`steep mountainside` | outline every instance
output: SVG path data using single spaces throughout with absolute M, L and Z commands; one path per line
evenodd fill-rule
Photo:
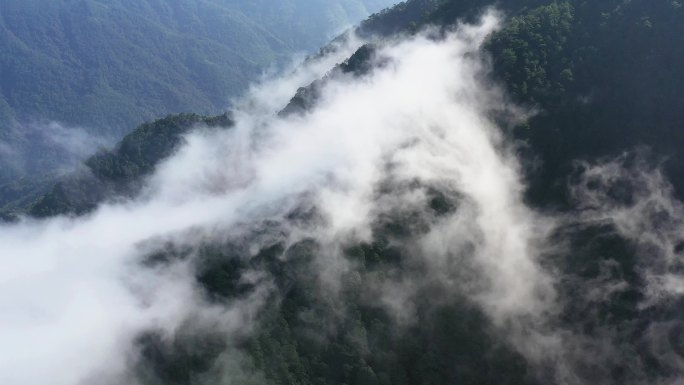
M 325 208 L 306 202 L 306 192 L 282 203 L 287 209 L 278 217 L 249 216 L 224 233 L 211 226 L 206 235 L 194 227 L 186 231 L 187 241 L 178 241 L 179 234 L 134 244 L 142 255 L 140 265 L 160 275 L 176 263 L 189 269 L 207 311 L 192 313 L 172 331 L 150 328 L 134 336 L 135 362 L 126 374 L 145 384 L 247 383 L 252 384 L 676 384 L 684 378 L 684 325 L 681 294 L 683 241 L 684 149 L 684 9 L 679 1 L 661 0 L 515 0 L 497 4 L 506 16 L 502 28 L 488 35 L 482 45 L 481 71 L 461 81 L 459 87 L 472 81 L 500 84 L 504 97 L 494 88 L 484 93 L 494 101 L 481 114 L 502 126 L 501 140 L 491 152 L 519 158 L 524 187 L 516 185 L 517 165 L 503 171 L 500 182 L 484 172 L 471 177 L 478 188 L 470 195 L 437 176 L 396 181 L 391 173 L 403 159 L 382 163 L 388 176 L 367 192 L 373 202 L 367 234 L 319 234 L 315 230 L 326 225 Z M 144 178 L 182 142 L 179 137 L 195 127 L 209 126 L 244 135 L 232 114 L 209 118 L 181 114 L 139 127 L 113 150 L 100 153 L 85 163 L 90 172 L 56 184 L 50 194 L 15 206 L 38 217 L 89 214 L 101 200 L 125 199 L 138 193 Z M 348 80 L 356 93 L 383 81 L 372 75 L 396 64 L 396 54 L 410 52 L 408 48 L 387 51 L 388 37 L 417 34 L 424 25 L 438 26 L 421 44 L 438 41 L 461 20 L 477 20 L 491 3 L 479 0 L 409 0 L 366 21 L 360 29 L 371 42 L 311 84 L 304 84 L 276 119 L 298 139 L 327 134 L 313 130 L 302 135 L 296 130 L 318 106 L 330 108 L 331 96 L 322 92 L 329 82 Z M 290 165 L 277 164 L 276 170 L 240 170 L 249 160 L 247 146 L 225 147 L 235 180 L 221 180 L 208 188 L 226 193 L 248 188 L 248 180 L 265 174 L 276 182 L 264 184 L 269 195 L 280 191 L 282 179 L 299 179 L 299 153 L 319 150 L 315 145 L 295 143 Z M 523 300 L 504 303 L 508 294 L 524 291 L 537 268 L 549 279 L 529 291 L 542 303 L 554 303 L 541 310 Z M 509 232 L 508 214 L 522 220 L 521 231 L 536 232 L 527 244 Z M 533 268 L 517 257 L 518 248 L 540 252 Z M 368 124 L 346 128 L 357 133 L 359 142 L 372 141 Z M 384 94 L 388 101 L 373 99 L 372 111 L 402 99 L 400 95 Z M 400 143 L 398 151 L 420 146 L 420 132 Z M 482 150 L 470 163 L 488 165 L 492 154 Z M 405 162 L 418 168 L 438 157 L 412 158 Z M 226 217 L 251 208 L 252 199 L 243 206 L 226 208 Z M 486 297 L 487 288 L 508 284 L 493 299 Z M 268 126 L 258 124 L 253 137 L 268 136 Z M 536 215 L 546 217 L 537 228 L 525 222 Z M 462 108 L 443 115 L 469 116 L 470 109 Z M 507 182 L 515 186 L 498 196 L 496 189 Z M 331 187 L 329 199 L 347 209 Z M 329 147 L 322 163 L 340 155 Z M 411 127 L 439 125 L 408 119 Z M 518 192 L 527 206 L 519 210 L 514 201 Z M 387 121 L 399 122 L 405 111 L 396 111 Z M 494 258 L 490 265 L 472 262 L 483 256 Z M 270 144 L 273 148 L 289 139 L 285 134 Z M 341 120 L 362 111 L 342 111 Z M 341 213 L 343 220 L 354 223 L 353 214 Z M 448 173 L 452 159 L 437 168 Z M 469 107 L 479 101 L 475 96 L 463 104 Z M 470 140 L 471 131 L 463 130 L 463 142 Z M 446 236 L 435 230 L 448 223 Z M 191 212 L 207 215 L 198 204 Z M 444 150 L 438 140 L 430 150 Z M 375 147 L 360 147 L 372 155 Z M 338 138 L 343 150 L 347 137 Z M 441 131 L 444 144 L 451 137 Z
M 61 167 L 68 168 L 88 154 L 73 151 L 70 138 L 90 136 L 94 142 L 110 142 L 123 136 L 132 126 L 173 113 L 190 112 L 209 114 L 221 114 L 233 98 L 245 92 L 249 83 L 258 79 L 264 71 L 284 65 L 296 54 L 312 53 L 335 36 L 372 13 L 392 4 L 394 0 L 341 0 L 337 1 L 301 0 L 236 1 L 232 0 L 113 0 L 50 1 L 46 0 L 1 0 L 0 5 L 0 173 L 0 183 L 16 182 L 17 177 L 53 178 Z
M 0 91 L 0 109 L 3 125 L 13 118 L 23 123 L 35 121 L 55 120 L 70 126 L 81 126 L 101 132 L 118 133 L 143 121 L 173 112 L 195 111 L 205 113 L 220 111 L 268 66 L 284 63 L 294 52 L 315 50 L 344 28 L 389 5 L 390 1 L 371 0 L 367 1 L 256 1 L 248 2 L 225 0 L 198 1 L 194 0 L 157 1 L 151 0 L 82 1 L 4 0 L 0 3 Z

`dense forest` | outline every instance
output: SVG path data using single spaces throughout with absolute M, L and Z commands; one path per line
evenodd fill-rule
M 39 174 L 44 179 L 83 160 L 88 153 L 75 152 L 69 143 L 59 142 L 60 136 L 78 137 L 89 136 L 96 143 L 114 143 L 136 125 L 173 113 L 221 114 L 230 104 L 232 99 L 244 93 L 249 85 L 265 73 L 286 66 L 296 54 L 309 54 L 370 14 L 392 4 L 392 0 L 352 0 L 330 1 L 308 0 L 254 1 L 247 2 L 230 0 L 198 1 L 191 0 L 155 1 L 122 0 L 112 1 L 87 0 L 83 1 L 3 0 L 0 4 L 0 161 L 0 183 L 17 183 L 18 178 Z
M 524 200 L 533 210 L 564 219 L 549 234 L 555 246 L 544 253 L 543 267 L 554 274 L 559 307 L 550 313 L 544 328 L 563 331 L 573 344 L 534 361 L 521 345 L 537 336 L 531 332 L 519 340 L 511 340 L 516 324 L 498 325 L 479 304 L 450 281 L 422 279 L 431 274 L 429 263 L 418 258 L 416 245 L 435 223 L 469 205 L 466 199 L 439 185 L 382 186 L 375 191 L 377 201 L 390 200 L 398 190 L 425 191 L 424 207 L 406 206 L 402 211 L 377 209 L 373 214 L 371 239 L 345 241 L 341 255 L 348 265 L 334 294 L 329 293 L 318 275 L 317 255 L 326 254 L 325 243 L 311 237 L 288 243 L 293 222 L 306 229 L 324 221 L 317 209 L 297 207 L 278 221 L 267 220 L 215 240 L 186 245 L 169 241 L 149 251 L 140 263 L 157 270 L 176 261 L 190 261 L 202 298 L 212 304 L 234 304 L 258 296 L 260 278 L 275 287 L 249 326 L 250 332 L 236 335 L 194 327 L 190 319 L 171 334 L 149 329 L 135 337 L 137 355 L 130 374 L 141 384 L 203 384 L 207 383 L 400 385 L 409 384 L 664 384 L 681 382 L 684 364 L 684 332 L 681 295 L 648 302 L 650 273 L 676 278 L 682 269 L 681 202 L 683 196 L 684 139 L 684 9 L 678 0 L 511 0 L 494 4 L 505 15 L 502 27 L 487 37 L 481 47 L 490 82 L 501 86 L 507 101 L 532 112 L 522 121 L 503 125 L 502 136 L 520 160 L 525 181 Z M 212 117 L 190 114 L 173 115 L 138 127 L 111 150 L 102 150 L 87 160 L 81 171 L 52 183 L 48 194 L 27 195 L 24 190 L 2 190 L 3 217 L 10 223 L 25 215 L 41 218 L 59 215 L 77 217 L 94 211 L 99 203 L 125 200 L 140 193 L 146 178 L 184 142 L 184 135 L 199 127 L 236 131 L 231 113 Z M 390 37 L 417 35 L 425 26 L 436 26 L 434 40 L 454 29 L 459 21 L 476 21 L 492 3 L 480 0 L 408 0 L 369 18 L 358 29 L 369 42 L 314 83 L 303 85 L 278 115 L 293 119 L 316 107 L 322 89 L 331 78 L 362 78 L 386 63 L 375 55 Z M 403 323 L 377 299 L 381 286 L 407 282 L 415 286 L 402 305 L 414 310 L 414 321 Z M 621 215 L 634 214 L 642 221 L 635 229 L 593 214 L 600 203 Z M 621 172 L 591 171 L 596 163 L 619 168 Z M 202 106 L 213 105 L 184 91 L 183 95 Z M 125 115 L 113 107 L 106 112 L 123 120 Z M 643 176 L 655 170 L 659 180 Z M 80 2 L 91 13 L 100 9 Z M 462 270 L 469 269 L 464 256 Z
M 169 2 L 151 1 L 21 1 L 5 0 L 0 3 L 0 36 L 3 52 L 0 58 L 1 87 L 0 110 L 3 126 L 13 119 L 23 122 L 54 120 L 69 126 L 83 126 L 99 132 L 121 133 L 144 121 L 173 112 L 216 113 L 228 106 L 230 98 L 238 95 L 268 67 L 284 63 L 293 53 L 314 51 L 347 27 L 373 12 L 392 4 L 388 1 L 256 1 L 247 3 L 225 0 L 195 2 L 179 0 Z

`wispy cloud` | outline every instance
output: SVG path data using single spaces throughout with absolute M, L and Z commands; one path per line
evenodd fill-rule
M 249 295 L 225 301 L 212 301 L 196 280 L 201 244 L 231 245 L 240 258 L 251 259 L 264 247 L 277 242 L 289 246 L 308 239 L 317 245 L 312 273 L 331 300 L 350 277 L 368 287 L 368 299 L 393 313 L 399 325 L 412 323 L 421 290 L 438 285 L 445 294 L 433 301 L 462 297 L 482 310 L 504 342 L 519 349 L 533 363 L 552 366 L 554 382 L 583 382 L 570 360 L 569 344 L 576 332 L 555 323 L 565 304 L 556 291 L 562 276 L 547 266 L 555 229 L 568 224 L 563 216 L 542 215 L 524 204 L 520 165 L 492 116 L 524 117 L 524 113 L 507 103 L 503 92 L 487 80 L 488 69 L 478 50 L 484 39 L 501 25 L 497 13 L 488 11 L 477 25 L 464 25 L 444 35 L 433 30 L 379 45 L 375 57 L 384 64 L 364 76 L 331 75 L 320 89 L 320 98 L 313 110 L 284 117 L 277 114 L 297 89 L 319 79 L 362 44 L 351 38 L 333 52 L 252 88 L 245 98 L 235 103 L 235 125 L 228 130 L 197 127 L 176 154 L 161 164 L 138 197 L 126 202 L 102 205 L 90 215 L 77 218 L 60 217 L 39 221 L 25 218 L 0 230 L 0 380 L 9 383 L 72 385 L 103 378 L 134 380 L 135 343 L 143 332 L 154 332 L 170 338 L 186 330 L 220 330 L 225 337 L 248 333 L 263 304 L 277 296 L 273 289 L 274 278 L 256 266 L 242 276 L 254 288 Z M 653 224 L 633 222 L 648 207 L 680 214 L 681 208 L 664 195 L 641 196 L 628 212 L 614 210 L 592 191 L 576 190 L 584 210 L 580 221 L 611 219 L 622 234 L 665 246 L 659 258 L 667 265 L 673 259 L 678 223 L 672 222 L 666 232 L 648 232 Z M 373 241 L 384 225 L 396 225 L 389 240 L 407 251 L 406 274 L 365 272 L 344 254 L 350 245 Z M 242 352 L 227 339 L 223 355 L 208 378 L 234 379 L 255 374 L 242 371 Z M 149 256 L 168 247 L 186 250 L 159 263 L 150 263 Z M 655 294 L 678 285 L 669 284 L 652 286 Z M 662 181 L 651 179 L 649 191 L 659 191 Z M 611 294 L 594 291 L 595 301 Z M 280 252 L 277 258 L 287 261 L 288 252 Z M 622 291 L 618 281 L 609 290 Z M 609 175 L 609 169 L 594 174 Z M 363 280 L 362 273 L 374 279 Z

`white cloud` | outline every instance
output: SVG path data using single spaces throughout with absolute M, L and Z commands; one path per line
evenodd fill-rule
M 320 256 L 321 278 L 333 287 L 349 266 L 338 250 L 344 240 L 369 240 L 376 215 L 426 204 L 425 193 L 400 191 L 391 199 L 378 199 L 378 186 L 388 181 L 401 185 L 437 186 L 460 197 L 460 208 L 438 221 L 416 245 L 434 275 L 475 300 L 500 327 L 518 321 L 523 328 L 523 319 L 541 317 L 553 301 L 553 288 L 536 260 L 539 243 L 544 240 L 543 219 L 522 204 L 522 185 L 516 160 L 507 150 L 488 112 L 504 109 L 515 115 L 498 90 L 483 81 L 486 70 L 477 53 L 484 38 L 499 27 L 499 17 L 490 11 L 478 25 L 463 26 L 439 39 L 429 32 L 389 43 L 377 55 L 388 63 L 365 77 L 333 76 L 323 88 L 318 106 L 306 114 L 280 118 L 275 114 L 300 87 L 319 77 L 353 50 L 341 47 L 335 54 L 313 61 L 289 75 L 254 88 L 235 111 L 236 126 L 228 130 L 199 129 L 187 137 L 187 143 L 152 176 L 143 195 L 129 202 L 104 205 L 83 218 L 55 218 L 39 222 L 27 219 L 0 229 L 0 382 L 18 384 L 77 384 L 106 369 L 112 376 L 126 371 L 133 338 L 142 331 L 159 328 L 170 334 L 192 314 L 203 314 L 212 321 L 227 317 L 236 321 L 220 327 L 230 333 L 238 331 L 269 290 L 266 282 L 257 297 L 223 306 L 207 304 L 199 294 L 193 278 L 192 264 L 186 260 L 155 269 L 141 266 L 146 241 L 159 238 L 182 244 L 233 232 L 268 219 L 280 220 L 295 208 L 315 207 L 324 220 L 313 228 L 291 225 L 290 240 L 307 235 L 327 246 Z M 391 308 L 402 310 L 401 302 L 413 289 L 415 282 L 388 282 L 383 297 Z M 466 254 L 465 266 L 478 276 L 465 277 L 453 260 Z

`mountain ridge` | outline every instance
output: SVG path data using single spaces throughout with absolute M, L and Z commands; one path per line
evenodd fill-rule
M 684 52 L 678 34 L 684 25 L 684 12 L 677 1 L 613 0 L 607 2 L 523 0 L 504 3 L 508 20 L 482 42 L 482 60 L 470 51 L 462 55 L 482 65 L 481 82 L 500 86 L 505 94 L 486 107 L 497 113 L 509 102 L 536 113 L 500 133 L 491 153 L 478 152 L 471 162 L 490 164 L 492 153 L 506 160 L 507 150 L 520 161 L 521 182 L 516 179 L 517 162 L 503 171 L 503 182 L 474 171 L 471 180 L 480 196 L 505 195 L 490 205 L 472 203 L 481 197 L 452 188 L 451 174 L 395 181 L 390 174 L 369 190 L 373 204 L 368 233 L 338 240 L 326 233 L 316 238 L 316 228 L 326 225 L 322 206 L 278 201 L 277 216 L 251 216 L 223 233 L 212 225 L 207 234 L 190 228 L 185 241 L 180 233 L 135 243 L 143 266 L 159 276 L 176 265 L 189 266 L 195 293 L 217 318 L 202 319 L 207 314 L 195 311 L 170 332 L 153 327 L 136 334 L 131 377 L 143 383 L 191 385 L 227 381 L 255 384 L 356 384 L 360 385 L 419 384 L 649 384 L 681 379 L 684 347 L 681 292 L 669 292 L 668 284 L 681 282 L 683 161 L 684 86 Z M 233 116 L 179 115 L 141 126 L 114 149 L 89 160 L 95 183 L 110 184 L 114 195 L 94 194 L 94 201 L 71 200 L 67 188 L 57 187 L 33 208 L 38 216 L 65 215 L 74 223 L 103 199 L 126 199 L 196 124 L 231 126 Z M 456 20 L 478 16 L 488 4 L 482 1 L 446 1 L 410 0 L 365 22 L 363 33 L 380 35 L 311 84 L 304 84 L 280 113 L 293 131 L 316 107 L 319 86 L 347 77 L 363 84 L 363 77 L 382 69 L 383 36 L 419 36 L 420 27 L 433 22 L 437 28 L 420 43 L 438 42 L 456 28 Z M 535 267 L 549 275 L 529 291 L 554 305 L 539 311 L 523 300 L 507 304 L 480 294 L 482 287 L 501 288 L 500 298 L 527 288 Z M 538 251 L 538 259 L 506 259 L 520 250 L 485 244 L 489 238 Z M 277 182 L 266 183 L 267 193 L 279 190 L 285 169 L 297 176 L 298 158 L 272 172 Z M 244 312 L 240 330 L 227 332 L 213 324 L 235 321 L 223 307 Z M 331 290 L 324 273 L 344 264 Z M 521 243 L 516 231 L 534 233 Z M 514 316 L 496 318 L 502 306 Z M 525 207 L 515 206 L 516 194 L 523 195 Z M 420 248 L 433 240 L 433 255 Z M 225 216 L 243 208 L 227 206 Z M 492 260 L 476 260 L 479 250 Z M 433 230 L 447 222 L 445 234 Z M 230 187 L 244 181 L 220 181 Z M 455 224 L 445 221 L 458 212 Z M 412 140 L 399 147 L 411 150 Z M 512 188 L 496 190 L 507 181 Z
M 89 154 L 74 154 L 68 146 L 55 145 L 49 126 L 56 124 L 76 136 L 88 136 L 95 141 L 113 144 L 138 124 L 174 113 L 222 114 L 235 98 L 248 91 L 248 86 L 269 71 L 288 67 L 296 54 L 308 54 L 370 13 L 391 4 L 393 0 L 287 0 L 244 2 L 232 0 L 115 0 L 111 1 L 95 0 L 3 0 L 0 4 L 0 116 L 0 183 L 9 183 L 24 176 L 55 173 L 75 165 Z

